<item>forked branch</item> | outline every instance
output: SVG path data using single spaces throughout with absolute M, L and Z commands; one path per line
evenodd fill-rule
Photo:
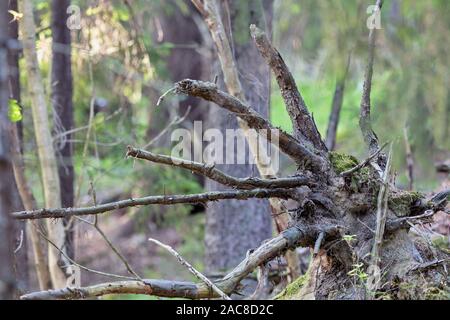
M 154 243 L 168 251 L 171 254 L 178 259 L 179 262 L 184 266 L 193 274 L 209 287 L 212 290 L 216 293 L 224 300 L 231 300 L 231 298 L 227 295 L 205 276 L 197 270 L 188 262 L 176 251 L 171 247 L 155 239 L 150 238 L 149 241 Z
M 273 142 L 274 133 L 278 134 L 279 149 L 292 158 L 296 163 L 308 166 L 314 170 L 319 171 L 324 169 L 326 165 L 326 160 L 322 157 L 316 154 L 290 135 L 281 130 L 274 128 L 269 121 L 265 119 L 251 108 L 235 97 L 229 94 L 219 90 L 215 84 L 201 81 L 186 79 L 176 84 L 177 92 L 191 96 L 198 97 L 208 101 L 213 102 L 219 106 L 235 114 L 246 122 L 249 128 L 257 130 L 266 130 L 273 134 L 268 134 L 268 140 Z
M 372 128 L 371 119 L 371 95 L 373 72 L 373 68 L 375 55 L 376 39 L 376 28 L 371 28 L 369 35 L 369 53 L 365 73 L 364 80 L 363 91 L 360 109 L 360 119 L 359 121 L 361 130 L 364 140 L 366 144 L 369 149 L 370 153 L 375 153 L 379 148 L 378 142 L 378 138 Z M 383 0 L 377 0 L 376 7 L 376 11 L 380 12 L 383 4 Z
M 82 299 L 114 294 L 142 294 L 163 297 L 198 299 L 215 298 L 219 297 L 218 293 L 214 291 L 205 283 L 198 283 L 149 279 L 141 281 L 124 281 L 107 283 L 81 288 L 68 288 L 38 292 L 27 294 L 21 297 L 21 299 L 28 300 L 51 299 Z M 263 244 L 253 252 L 226 276 L 214 284 L 223 292 L 229 295 L 236 291 L 239 284 L 246 276 L 262 264 L 267 262 L 282 254 L 288 249 L 294 248 L 304 239 L 314 237 L 318 230 L 304 227 L 294 227 L 285 231 L 276 237 Z

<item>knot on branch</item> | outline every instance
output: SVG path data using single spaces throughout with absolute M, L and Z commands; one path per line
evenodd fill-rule
M 293 227 L 295 228 L 290 228 L 282 232 L 282 237 L 287 240 L 287 245 L 286 245 L 288 249 L 293 249 L 297 248 L 297 245 L 299 241 L 299 239 L 302 239 L 304 235 L 304 232 L 301 227 Z
M 139 151 L 140 150 L 136 149 L 130 145 L 127 146 L 127 151 L 126 156 L 127 158 L 131 157 L 132 158 L 137 158 L 139 155 Z
M 217 90 L 217 85 L 213 83 L 209 82 L 207 82 L 196 80 L 186 79 L 176 83 L 175 88 L 175 92 L 178 94 L 182 93 L 183 94 L 194 96 L 203 96 L 208 93 L 213 92 Z

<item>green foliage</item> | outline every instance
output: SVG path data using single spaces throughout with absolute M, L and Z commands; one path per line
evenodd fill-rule
M 357 239 L 357 235 L 345 235 L 341 238 L 345 241 L 350 245 L 351 245 L 351 243 L 355 241 Z
M 412 0 L 407 2 L 389 1 L 383 6 L 382 25 L 376 52 L 372 96 L 372 113 L 373 127 L 382 142 L 390 140 L 395 142 L 394 166 L 398 171 L 400 184 L 407 183 L 403 130 L 406 125 L 410 130 L 410 142 L 414 151 L 416 187 L 424 191 L 436 187 L 436 174 L 433 166 L 429 165 L 445 150 L 450 148 L 450 130 L 448 125 L 450 117 L 450 78 L 445 71 L 449 65 L 450 47 L 447 40 L 449 27 L 450 7 L 443 0 L 429 1 Z M 276 13 L 275 42 L 298 82 L 304 99 L 315 119 L 323 137 L 326 132 L 336 80 L 344 73 L 348 54 L 352 51 L 352 56 L 337 137 L 337 147 L 340 152 L 367 157 L 359 129 L 358 119 L 365 62 L 368 52 L 366 20 L 368 3 L 363 1 L 298 1 L 288 0 L 277 2 Z M 290 132 L 292 127 L 278 90 L 274 84 L 271 117 L 275 124 Z
M 18 122 L 22 120 L 22 113 L 20 105 L 19 105 L 17 100 L 13 99 L 9 99 L 9 103 L 8 108 L 9 106 L 8 112 L 8 116 L 10 121 L 13 122 Z
M 199 182 L 194 179 L 191 173 L 185 170 L 173 168 L 169 166 L 153 165 L 148 168 L 143 174 L 149 179 L 145 185 L 145 190 L 142 191 L 143 194 L 190 194 L 203 192 L 203 190 Z M 176 206 L 168 206 L 163 208 L 151 207 L 144 207 L 139 209 L 139 213 L 136 218 L 137 225 L 143 225 L 142 223 L 150 218 L 156 222 L 160 227 L 164 226 L 165 227 L 172 226 L 181 220 L 185 219 L 191 208 L 191 206 L 181 205 Z M 142 180 L 142 171 L 137 173 Z
M 440 235 L 436 235 L 432 240 L 432 244 L 437 248 L 448 254 L 450 254 L 450 241 L 448 236 Z
M 366 280 L 367 282 L 368 275 L 365 271 L 364 268 L 364 264 L 362 263 L 357 263 L 353 265 L 353 269 L 348 272 L 348 275 L 356 278 L 360 283 L 365 284 Z

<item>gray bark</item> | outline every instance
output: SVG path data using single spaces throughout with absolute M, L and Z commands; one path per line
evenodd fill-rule
M 189 13 L 183 13 L 178 7 L 175 0 L 171 0 L 166 2 L 173 9 L 171 13 L 163 15 L 160 21 L 164 36 L 163 41 L 175 45 L 167 59 L 167 67 L 170 79 L 176 82 L 186 78 L 193 79 L 200 79 L 203 77 L 205 68 L 203 58 L 198 49 L 203 45 L 203 37 L 201 31 L 196 24 L 195 19 L 200 17 L 196 10 L 190 2 L 185 2 L 189 9 Z M 179 103 L 180 108 L 179 113 L 183 114 L 189 106 L 197 104 L 199 100 L 191 97 L 188 97 Z M 201 109 L 194 108 L 189 115 L 189 119 L 194 120 L 198 120 L 203 118 Z
M 10 239 L 12 247 L 14 248 L 21 244 L 21 248 L 14 256 L 14 269 L 16 278 L 18 282 L 18 286 L 19 294 L 27 290 L 29 283 L 27 247 L 26 223 L 20 222 L 14 222 L 13 227 L 13 237 Z M 19 52 L 17 42 L 11 44 L 8 50 L 9 85 L 9 98 L 16 100 L 20 104 L 21 99 L 20 92 L 19 58 Z M 11 196 L 14 206 L 14 210 L 18 209 L 23 211 L 24 207 L 21 201 L 20 196 L 14 177 L 13 172 L 11 172 L 9 176 L 12 191 Z M 13 21 L 8 24 L 8 29 L 9 39 L 16 42 L 18 38 L 18 21 Z M 9 124 L 16 127 L 21 144 L 23 139 L 22 121 L 20 121 L 15 124 Z M 8 0 L 8 10 L 18 11 L 18 7 L 17 0 Z
M 52 0 L 52 22 L 51 26 L 53 42 L 52 43 L 52 76 L 51 74 L 52 92 L 51 100 L 54 113 L 54 126 L 58 132 L 64 132 L 73 129 L 74 125 L 73 104 L 72 100 L 73 90 L 71 63 L 71 39 L 70 30 L 66 27 L 66 22 L 68 18 L 67 9 L 70 6 L 71 0 Z M 73 135 L 70 134 L 57 141 L 56 152 L 58 163 L 58 169 L 60 185 L 61 200 L 63 207 L 72 207 L 74 204 L 74 171 L 72 159 L 73 147 L 70 141 Z M 70 257 L 74 257 L 74 243 L 73 230 L 68 230 L 66 236 L 66 243 L 67 253 Z M 70 220 L 64 220 L 65 225 L 69 224 Z
M 12 180 L 13 182 L 11 160 L 9 151 L 10 145 L 9 135 L 7 134 L 10 123 L 8 117 L 8 63 L 7 58 L 8 30 L 9 15 L 8 12 L 8 3 L 4 1 L 0 3 L 0 134 L 0 231 L 0 257 L 1 261 L 0 268 L 0 299 L 12 299 L 14 294 L 14 289 L 16 285 L 14 277 L 11 247 L 12 231 L 12 221 L 9 215 L 12 211 L 14 206 L 13 200 L 11 196 L 12 192 Z
M 211 273 L 228 269 L 242 261 L 249 249 L 255 248 L 265 239 L 270 238 L 272 231 L 272 224 L 268 200 L 251 200 L 244 202 L 231 200 L 224 202 L 211 204 L 207 210 L 207 215 L 205 239 L 206 251 L 205 261 L 207 271 Z M 265 21 L 261 1 L 235 2 L 224 1 L 221 9 L 224 25 L 228 26 L 227 31 L 233 38 L 234 53 L 247 101 L 261 114 L 267 118 L 269 108 L 270 70 L 260 57 L 251 39 L 248 29 L 251 23 L 264 27 Z M 235 116 L 212 105 L 209 110 L 208 127 L 220 129 L 223 133 L 227 129 L 239 129 Z M 243 165 L 218 165 L 217 168 L 228 174 L 241 178 L 258 175 L 258 170 L 254 165 L 247 164 Z M 213 181 L 207 181 L 206 186 L 207 190 L 223 190 L 227 188 Z M 268 15 L 268 21 L 272 15 Z M 248 147 L 246 153 L 249 154 Z

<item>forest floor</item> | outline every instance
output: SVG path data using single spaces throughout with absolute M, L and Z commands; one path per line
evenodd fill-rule
M 179 226 L 169 226 L 157 228 L 153 225 L 148 226 L 146 231 L 137 231 L 136 223 L 129 215 L 123 214 L 118 217 L 116 213 L 104 219 L 101 227 L 110 239 L 127 259 L 137 273 L 146 278 L 159 278 L 177 280 L 194 280 L 191 274 L 177 262 L 175 258 L 147 241 L 149 237 L 157 239 L 171 246 L 183 255 L 186 259 L 200 270 L 203 270 L 203 234 L 202 230 L 195 231 L 185 228 L 180 232 Z M 112 252 L 100 235 L 88 225 L 79 227 L 78 262 L 91 268 L 111 273 L 119 273 L 127 276 L 127 271 L 118 258 Z M 409 231 L 419 237 L 425 233 L 429 236 L 433 243 L 444 249 L 450 249 L 450 216 L 441 212 L 434 216 L 434 223 L 426 225 L 416 225 L 416 229 Z M 83 284 L 91 284 L 108 281 L 107 278 L 90 273 L 83 272 L 82 279 Z M 204 214 L 198 214 L 186 217 L 183 225 L 194 226 L 203 222 Z M 119 298 L 144 299 L 149 299 L 150 297 L 123 296 Z
M 160 248 L 150 243 L 148 238 L 154 238 L 174 248 L 188 261 L 199 270 L 203 270 L 203 227 L 191 228 L 191 226 L 203 226 L 204 215 L 200 214 L 184 217 L 180 225 L 170 225 L 158 227 L 150 222 L 143 228 L 129 215 L 122 212 L 115 212 L 100 221 L 100 227 L 137 273 L 144 278 L 156 278 L 191 281 L 193 277 L 175 258 Z M 77 232 L 78 239 L 77 248 L 77 262 L 84 266 L 97 270 L 110 273 L 130 276 L 122 262 L 113 252 L 101 236 L 92 226 L 85 224 L 79 224 Z M 110 281 L 107 277 L 86 272 L 82 272 L 82 284 L 92 284 Z

